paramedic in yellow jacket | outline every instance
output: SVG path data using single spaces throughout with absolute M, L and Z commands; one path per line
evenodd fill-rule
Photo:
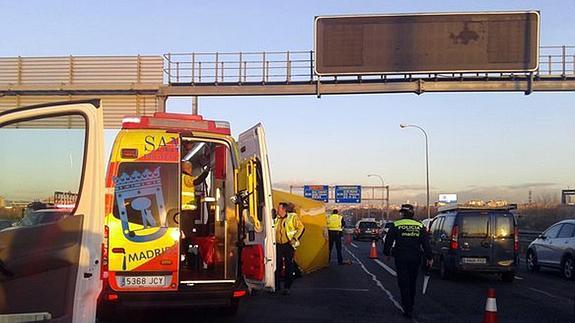
M 193 210 L 197 209 L 195 197 L 195 193 L 194 176 L 192 176 L 192 163 L 188 161 L 183 161 L 181 164 L 182 175 L 181 182 L 181 210 Z
M 304 230 L 304 226 L 296 213 L 295 214 L 293 204 L 283 203 L 279 203 L 278 215 L 275 221 L 276 241 L 276 271 L 275 275 L 276 285 L 276 291 L 281 291 L 280 278 L 282 270 L 282 259 L 285 261 L 285 267 L 284 288 L 282 292 L 284 295 L 288 295 L 293 281 L 294 269 L 294 264 L 293 262 L 295 250 L 299 244 L 299 240 L 303 234 Z
M 192 211 L 197 209 L 196 200 L 196 186 L 197 186 L 203 183 L 209 174 L 210 170 L 210 167 L 205 167 L 200 175 L 196 177 L 192 175 L 193 173 L 192 163 L 188 161 L 182 161 L 181 164 L 182 176 L 181 183 L 182 181 L 181 188 L 182 186 L 181 195 L 182 195 L 181 200 L 182 210 L 192 210 Z

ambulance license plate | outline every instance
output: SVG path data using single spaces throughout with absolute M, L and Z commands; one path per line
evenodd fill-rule
M 466 257 L 462 258 L 462 263 L 469 264 L 486 264 L 486 258 L 464 258 Z
M 121 287 L 164 287 L 166 284 L 166 276 L 124 276 L 120 283 Z

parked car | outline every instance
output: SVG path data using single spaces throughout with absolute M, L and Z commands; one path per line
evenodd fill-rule
M 532 272 L 538 271 L 542 267 L 550 268 L 560 270 L 562 274 L 565 278 L 570 280 L 575 278 L 575 219 L 564 220 L 551 226 L 546 230 L 529 245 L 526 255 L 526 259 L 527 269 Z
M 373 240 L 380 240 L 380 227 L 377 221 L 373 219 L 362 219 L 356 223 L 356 225 L 353 236 L 353 239 L 356 240 L 368 239 Z
M 0 231 L 4 229 L 12 226 L 13 222 L 12 220 L 4 219 L 0 219 Z
M 455 205 L 439 209 L 440 213 L 434 218 L 430 228 L 430 242 L 434 259 L 434 265 L 439 268 L 441 277 L 446 280 L 454 272 L 475 272 L 496 273 L 500 275 L 503 281 L 510 282 L 514 281 L 516 268 L 518 261 L 518 237 L 517 222 L 511 207 L 464 207 Z
M 69 209 L 49 208 L 51 209 L 43 209 L 27 212 L 25 216 L 18 222 L 13 223 L 12 227 L 4 229 L 7 230 L 14 229 L 20 227 L 24 227 L 33 226 L 51 223 L 56 222 L 71 214 L 71 210 Z

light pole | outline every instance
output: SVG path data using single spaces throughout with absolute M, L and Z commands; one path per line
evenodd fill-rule
M 385 220 L 387 220 L 386 217 L 384 210 L 384 191 L 385 189 L 384 180 L 382 176 L 375 174 L 369 174 L 368 177 L 377 177 L 381 180 L 382 194 L 382 218 L 381 216 L 382 221 Z M 374 197 L 375 199 L 375 196 Z
M 429 180 L 429 156 L 428 139 L 428 135 L 426 131 L 421 127 L 417 125 L 411 124 L 400 124 L 400 128 L 407 128 L 411 127 L 416 128 L 422 131 L 425 137 L 425 141 L 426 163 L 426 180 L 427 212 L 427 218 L 430 219 L 430 201 Z

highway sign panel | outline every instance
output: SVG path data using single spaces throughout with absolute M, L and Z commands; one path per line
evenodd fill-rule
M 517 12 L 449 13 L 437 13 L 385 15 L 325 16 L 315 18 L 315 72 L 320 75 L 342 75 L 462 72 L 525 72 L 537 70 L 539 58 L 539 36 L 540 14 L 536 11 Z
M 304 188 L 304 197 L 309 198 L 327 203 L 329 200 L 329 189 L 328 185 L 305 185 Z
M 357 185 L 349 185 L 343 186 L 339 185 L 335 187 L 335 203 L 361 203 L 361 186 Z

